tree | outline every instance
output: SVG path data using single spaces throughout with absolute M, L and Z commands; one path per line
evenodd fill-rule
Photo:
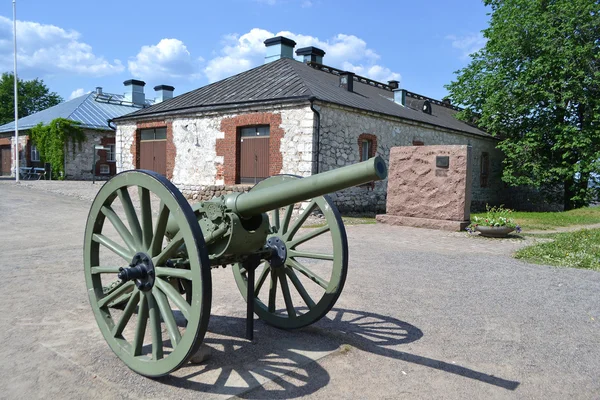
M 529 185 L 542 190 L 564 184 L 563 201 L 566 210 L 589 204 L 593 194 L 590 178 L 597 179 L 600 166 L 600 3 L 596 0 L 483 0 L 491 9 L 490 26 L 482 32 L 487 41 L 484 48 L 471 55 L 470 65 L 456 72 L 456 80 L 446 86 L 452 99 L 466 108 L 457 117 L 474 123 L 501 139 L 498 146 L 505 154 L 503 180 L 511 185 Z
M 27 116 L 63 102 L 63 100 L 58 94 L 49 90 L 42 80 L 36 79 L 28 81 L 18 80 L 18 92 L 19 118 Z M 14 121 L 14 74 L 10 73 L 3 73 L 0 79 L 0 125 Z

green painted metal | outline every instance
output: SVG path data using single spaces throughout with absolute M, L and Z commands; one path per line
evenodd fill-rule
M 387 169 L 382 159 L 377 157 L 364 162 L 305 178 L 288 175 L 273 176 L 259 183 L 248 193 L 223 196 L 191 207 L 173 184 L 163 177 L 151 171 L 135 170 L 116 175 L 103 186 L 93 203 L 88 217 L 84 242 L 84 269 L 90 302 L 100 330 L 112 350 L 132 370 L 149 377 L 166 375 L 183 365 L 198 349 L 205 335 L 209 320 L 212 292 L 210 267 L 232 265 L 237 285 L 249 305 L 261 319 L 274 326 L 286 329 L 300 328 L 318 321 L 333 307 L 341 293 L 347 275 L 348 249 L 345 229 L 337 208 L 327 193 L 387 177 Z M 254 275 L 254 298 L 248 299 L 248 268 L 261 261 Z M 322 212 L 324 225 L 306 229 L 306 223 L 316 211 Z
M 375 157 L 365 161 L 352 165 L 314 175 L 295 182 L 282 182 L 275 186 L 256 185 L 258 190 L 243 194 L 233 194 L 225 197 L 225 204 L 230 210 L 244 218 L 269 211 L 312 198 L 347 188 L 387 178 L 387 167 L 381 157 Z
M 201 229 L 191 208 L 179 191 L 170 182 L 160 175 L 147 171 L 136 170 L 119 174 L 106 183 L 99 192 L 92 205 L 87 221 L 84 244 L 84 269 L 89 298 L 98 326 L 111 349 L 130 368 L 140 374 L 150 377 L 158 377 L 168 374 L 181 366 L 197 351 L 204 337 L 209 321 L 212 294 L 210 265 Z M 127 268 L 136 252 L 144 252 L 154 259 L 156 280 L 152 290 L 141 292 L 132 281 L 111 285 L 107 291 L 103 284 L 103 279 L 116 280 L 119 267 Z M 187 269 L 168 267 L 167 260 L 179 251 L 182 244 L 186 247 Z M 167 220 L 170 215 L 178 226 L 178 237 L 163 246 Z M 103 264 L 104 253 L 100 251 L 102 246 L 122 259 L 121 265 Z M 156 221 L 152 216 L 151 195 L 160 199 Z M 174 280 L 185 281 L 186 293 L 182 294 L 171 285 Z M 129 190 L 132 186 L 140 198 L 133 200 Z M 110 307 L 119 303 L 126 305 L 122 311 Z M 163 325 L 167 333 L 168 341 L 162 337 Z M 124 219 L 114 210 L 122 208 Z M 177 322 L 181 313 L 186 323 Z
M 287 205 L 282 217 L 279 208 L 269 211 L 273 232 L 270 236 L 278 236 L 285 244 L 288 250 L 284 267 L 272 268 L 266 260 L 257 271 L 255 285 L 255 313 L 263 320 L 271 325 L 284 329 L 297 329 L 311 324 L 322 318 L 334 305 L 342 291 L 346 277 L 348 260 L 348 245 L 344 226 L 336 206 L 328 196 L 320 196 L 312 199 L 294 221 L 293 216 L 294 204 Z M 264 193 L 270 188 L 279 188 L 283 185 L 296 185 L 306 179 L 288 175 L 281 175 L 271 177 L 257 184 L 250 192 Z M 330 232 L 329 253 L 323 254 L 303 251 L 297 248 L 314 240 L 322 241 L 323 234 Z M 240 263 L 233 265 L 234 277 L 241 293 L 247 301 L 247 273 Z M 329 267 L 327 276 L 321 276 L 296 258 L 300 257 L 315 260 L 324 260 Z M 320 210 L 324 217 L 325 226 L 306 230 L 301 228 L 311 213 L 316 210 Z M 298 275 L 300 274 L 308 278 L 311 284 L 320 286 L 319 295 L 315 299 L 310 295 Z M 293 291 L 299 294 L 303 302 L 296 304 L 291 301 Z M 279 290 L 283 298 L 282 304 L 277 303 Z M 268 295 L 264 296 L 265 301 L 261 300 L 260 294 L 268 290 Z

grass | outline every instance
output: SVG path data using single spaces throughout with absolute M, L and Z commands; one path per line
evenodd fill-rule
M 342 216 L 342 219 L 345 226 L 351 225 L 370 224 L 376 224 L 376 219 L 373 217 L 354 217 Z M 303 225 L 303 228 L 318 228 L 322 227 L 326 225 L 326 220 L 320 221 Z
M 543 264 L 565 267 L 588 269 L 600 271 L 600 229 L 585 229 L 578 231 L 565 233 L 547 234 L 542 236 L 553 239 L 552 241 L 533 245 L 517 251 L 515 257 L 532 263 Z
M 600 223 L 600 207 L 587 207 L 563 212 L 519 212 L 515 211 L 511 213 L 511 217 L 521 226 L 524 231 L 531 230 L 549 230 L 558 227 L 564 227 L 576 225 L 587 225 Z M 475 213 L 470 215 L 472 220 L 474 216 L 485 217 L 485 213 Z

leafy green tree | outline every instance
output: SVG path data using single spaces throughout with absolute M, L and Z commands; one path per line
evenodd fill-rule
M 49 90 L 42 80 L 36 79 L 28 81 L 18 80 L 18 89 L 19 117 L 20 118 L 33 114 L 60 103 L 64 100 L 58 94 Z M 10 73 L 3 73 L 0 78 L 0 125 L 14 121 L 14 74 Z
M 490 26 L 482 32 L 487 40 L 485 47 L 471 55 L 470 65 L 456 72 L 456 80 L 446 86 L 452 99 L 466 108 L 458 116 L 475 124 L 502 139 L 498 146 L 505 154 L 503 180 L 511 185 L 528 185 L 542 189 L 564 184 L 563 204 L 567 210 L 588 204 L 594 194 L 589 179 L 597 179 L 600 166 L 600 0 L 483 0 L 491 9 Z

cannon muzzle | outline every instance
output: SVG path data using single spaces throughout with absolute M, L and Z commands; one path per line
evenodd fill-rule
M 310 176 L 302 179 L 290 181 L 246 193 L 228 196 L 225 201 L 226 206 L 241 217 L 246 218 L 278 208 L 351 187 L 378 180 L 384 180 L 387 176 L 387 166 L 381 157 L 377 156 L 366 161 Z

